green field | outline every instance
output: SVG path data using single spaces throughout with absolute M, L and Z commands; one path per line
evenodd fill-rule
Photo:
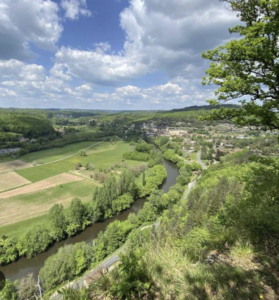
M 49 225 L 48 214 L 46 214 L 31 219 L 18 222 L 4 227 L 0 227 L 0 236 L 7 235 L 10 237 L 15 237 L 19 238 L 24 235 L 24 234 L 35 226 L 41 225 L 45 228 L 49 229 Z
M 67 208 L 73 198 L 77 197 L 86 202 L 91 200 L 94 188 L 98 183 L 91 179 L 85 179 L 81 181 L 71 182 L 42 190 L 27 193 L 0 200 L 0 235 L 7 234 L 10 236 L 19 236 L 23 234 L 33 226 L 38 225 L 48 226 L 47 214 L 51 206 L 57 203 L 61 203 Z M 80 170 L 82 171 L 75 171 L 76 164 L 80 162 L 84 166 L 88 163 L 94 165 L 96 171 L 111 167 L 117 163 L 121 164 L 123 153 L 130 150 L 130 145 L 122 141 L 118 141 L 113 143 L 105 142 L 95 145 L 97 143 L 91 142 L 84 142 L 70 145 L 62 148 L 57 148 L 28 154 L 21 158 L 28 162 L 38 161 L 45 163 L 41 165 L 16 171 L 17 173 L 32 182 L 37 182 L 63 173 L 72 171 L 78 176 L 86 176 L 93 171 Z M 129 166 L 141 165 L 143 162 L 131 161 L 124 161 Z M 86 151 L 87 156 L 80 156 L 80 151 L 93 145 L 94 146 Z M 119 176 L 118 172 L 123 169 L 120 167 L 115 171 L 114 175 Z
M 25 169 L 18 170 L 17 173 L 32 182 L 36 182 L 68 171 L 75 170 L 76 163 L 81 163 L 83 167 L 88 163 L 92 164 L 97 169 L 110 167 L 115 164 L 121 162 L 123 153 L 130 149 L 130 144 L 120 141 L 113 144 L 109 142 L 103 142 L 91 148 L 90 150 L 86 151 L 87 156 L 83 157 L 79 154 L 69 157 L 57 162 Z M 76 152 L 88 147 L 88 143 L 79 143 L 59 149 L 53 149 L 30 154 L 23 157 L 24 160 L 28 159 L 33 162 L 34 158 L 40 161 L 46 160 L 50 162 L 59 159 L 66 157 Z M 134 165 L 139 163 L 132 161 L 127 161 L 127 165 Z M 59 153 L 59 158 L 56 152 L 57 150 Z M 91 143 L 92 146 L 95 143 Z
M 97 143 L 95 142 L 83 142 L 79 143 L 68 145 L 62 148 L 55 148 L 27 154 L 21 157 L 20 159 L 26 162 L 31 163 L 35 161 L 38 163 L 46 163 L 60 159 L 73 154 L 93 145 Z
M 190 153 L 185 153 L 184 156 L 187 160 L 188 158 L 194 161 L 197 161 L 197 152 L 192 152 Z
M 49 211 L 50 207 L 56 203 L 60 203 L 64 205 L 64 207 L 68 207 L 72 199 L 76 197 L 80 198 L 84 202 L 90 201 L 92 197 L 95 186 L 95 182 L 91 180 L 82 180 L 84 181 L 73 182 L 39 191 L 28 194 L 15 196 L 7 199 L 1 199 L 0 204 L 0 217 L 2 222 L 5 222 L 5 218 L 8 218 L 6 222 L 17 221 L 16 223 L 0 227 L 0 236 L 5 233 L 10 235 L 24 232 L 30 228 L 33 224 L 41 224 L 41 217 Z M 21 227 L 23 223 L 25 227 Z

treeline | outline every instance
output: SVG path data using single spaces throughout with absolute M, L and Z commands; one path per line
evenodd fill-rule
M 134 149 L 132 151 L 124 153 L 123 158 L 129 160 L 148 162 L 148 166 L 152 166 L 163 163 L 162 162 L 162 156 L 161 152 L 155 149 L 153 145 L 149 144 L 142 140 L 138 143 L 131 143 L 131 146 L 134 146 Z
M 200 170 L 201 172 L 202 168 L 201 166 L 198 162 L 194 162 L 190 164 L 186 164 L 183 158 L 183 154 L 181 150 L 181 146 L 179 143 L 171 141 L 168 137 L 158 137 L 154 139 L 153 140 L 154 144 L 161 150 L 165 159 L 170 161 L 177 165 L 181 170 L 183 172 L 184 168 L 185 169 L 192 171 L 196 171 Z
M 84 229 L 90 224 L 107 219 L 130 207 L 135 200 L 140 196 L 145 196 L 162 184 L 166 177 L 166 172 L 164 166 L 158 165 L 152 168 L 146 178 L 146 185 L 137 185 L 135 181 L 135 177 L 130 170 L 124 170 L 117 181 L 115 177 L 111 176 L 106 180 L 102 187 L 95 189 L 91 202 L 85 204 L 79 199 L 73 199 L 67 211 L 60 205 L 56 204 L 50 209 L 49 216 L 51 231 L 46 228 L 37 226 L 28 231 L 24 236 L 19 239 L 2 236 L 0 239 L 0 264 L 7 264 L 22 256 L 29 258 L 47 250 L 47 248 L 55 242 L 76 234 Z
M 17 154 L 18 157 L 22 156 L 28 153 L 56 148 L 60 148 L 75 143 L 90 141 L 102 141 L 108 138 L 106 135 L 98 133 L 75 132 L 63 135 L 56 132 L 55 135 L 51 136 L 43 137 L 39 138 L 34 141 L 30 142 L 20 143 L 19 141 L 11 143 L 5 143 L 4 148 L 16 147 L 20 147 L 21 149 Z
M 101 232 L 92 244 L 79 243 L 61 248 L 58 253 L 48 258 L 40 272 L 40 276 L 42 283 L 44 289 L 48 291 L 54 288 L 58 285 L 67 280 L 71 280 L 88 269 L 92 268 L 97 265 L 107 257 L 121 247 L 127 240 L 131 234 L 134 234 L 134 230 L 146 223 L 154 222 L 166 209 L 171 207 L 180 200 L 185 188 L 179 184 L 174 185 L 168 193 L 164 193 L 160 190 L 154 189 L 138 215 L 131 213 L 126 221 L 115 221 L 109 225 L 104 232 Z M 79 255 L 77 255 L 78 248 L 83 250 L 79 250 Z

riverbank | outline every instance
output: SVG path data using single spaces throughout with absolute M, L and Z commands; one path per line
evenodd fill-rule
M 84 274 L 83 276 L 73 281 L 69 282 L 60 288 L 60 289 L 64 288 L 69 289 L 69 288 L 74 289 L 88 288 L 90 284 L 100 278 L 104 274 L 110 270 L 120 259 L 119 254 L 125 252 L 126 247 L 125 245 L 120 248 L 113 254 L 108 257 L 100 264 Z M 190 193 L 195 186 L 198 179 L 198 177 L 188 184 L 188 185 L 182 200 L 186 201 Z M 150 225 L 139 228 L 141 231 L 154 226 L 156 231 L 160 225 L 160 220 Z M 50 296 L 49 300 L 60 300 L 64 297 L 56 291 L 55 293 Z
M 12 281 L 19 279 L 31 273 L 37 278 L 39 271 L 43 266 L 47 258 L 54 254 L 58 252 L 58 249 L 64 246 L 78 243 L 83 241 L 88 243 L 97 237 L 100 232 L 105 230 L 109 224 L 117 220 L 122 221 L 126 220 L 129 214 L 133 213 L 137 214 L 141 209 L 146 201 L 146 199 L 140 199 L 135 202 L 130 209 L 125 211 L 119 215 L 112 218 L 101 223 L 96 223 L 87 228 L 82 232 L 74 236 L 62 241 L 56 243 L 45 252 L 38 254 L 35 258 L 28 259 L 25 257 L 21 258 L 15 262 L 5 266 L 1 266 L 0 270 L 5 274 L 6 278 Z M 170 187 L 174 184 L 179 173 L 177 167 L 173 164 L 167 161 L 163 161 L 167 172 L 167 178 L 163 184 L 162 188 L 166 193 Z

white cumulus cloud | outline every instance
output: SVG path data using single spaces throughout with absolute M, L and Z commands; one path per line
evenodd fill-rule
M 109 54 L 110 46 L 107 42 L 98 44 L 95 50 L 80 50 L 67 47 L 62 47 L 56 54 L 56 60 L 58 64 L 62 64 L 67 68 L 69 73 L 88 82 L 101 85 L 117 85 L 158 70 L 166 73 L 170 79 L 180 76 L 185 77 L 200 77 L 204 69 L 205 63 L 201 57 L 202 51 L 216 46 L 230 37 L 228 30 L 236 21 L 235 15 L 224 7 L 220 1 L 196 0 L 171 0 L 167 1 L 151 0 L 130 0 L 129 8 L 124 9 L 120 15 L 120 24 L 126 35 L 126 39 L 121 52 Z
M 61 6 L 65 11 L 65 17 L 70 19 L 73 20 L 77 20 L 79 17 L 79 15 L 87 16 L 88 17 L 92 15 L 92 13 L 87 9 L 86 0 L 62 0 L 61 2 Z
M 30 49 L 30 43 L 31 43 L 42 49 L 49 50 L 56 50 L 56 44 L 62 34 L 63 28 L 59 20 L 58 12 L 59 8 L 55 2 L 48 0 L 0 0 L 0 59 L 26 59 L 35 55 Z

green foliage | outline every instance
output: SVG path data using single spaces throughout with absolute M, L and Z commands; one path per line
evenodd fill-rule
M 193 170 L 189 164 L 184 164 L 180 169 L 179 175 L 177 179 L 177 183 L 183 186 L 188 184 L 191 180 Z
M 130 170 L 126 170 L 126 168 L 121 174 L 118 183 L 119 196 L 129 192 L 133 197 L 136 197 L 137 193 L 137 187 L 135 183 L 135 178 L 133 174 Z
M 0 113 L 0 132 L 5 133 L 16 133 L 21 135 L 27 138 L 38 138 L 42 136 L 52 135 L 54 134 L 54 130 L 49 121 L 41 118 L 32 116 L 27 114 L 19 113 Z
M 130 160 L 141 161 L 147 162 L 149 159 L 149 154 L 143 152 L 139 152 L 134 150 L 135 151 L 130 152 L 126 152 L 123 156 L 126 160 Z
M 37 226 L 32 229 L 25 234 L 18 242 L 17 246 L 19 253 L 20 257 L 21 256 L 25 255 L 28 259 L 44 251 L 52 244 L 53 240 L 51 236 L 49 231 L 41 226 Z
M 88 214 L 85 206 L 80 199 L 76 198 L 71 201 L 71 203 L 69 208 L 68 221 L 68 225 L 66 230 L 69 236 L 76 234 L 77 232 L 85 229 L 85 227 L 89 225 Z
M 50 209 L 49 214 L 49 218 L 51 222 L 52 230 L 54 237 L 56 240 L 60 240 L 64 238 L 66 233 L 67 227 L 67 222 L 66 217 L 64 213 L 64 209 L 63 205 L 59 204 L 56 204 Z
M 40 276 L 42 283 L 43 287 L 48 290 L 67 280 L 71 280 L 76 276 L 80 274 L 87 268 L 90 263 L 91 257 L 91 246 L 83 242 L 72 245 L 67 245 L 59 249 L 58 253 L 54 254 L 46 260 L 44 266 L 40 271 Z
M 168 160 L 176 164 L 178 164 L 179 161 L 182 161 L 182 159 L 177 156 L 174 150 L 170 149 L 168 150 L 163 153 L 163 157 Z
M 197 162 L 193 162 L 189 165 L 192 171 L 196 171 L 200 170 L 201 172 L 202 168 L 201 165 Z
M 215 93 L 218 97 L 219 102 L 237 99 L 242 99 L 242 109 L 229 109 L 223 108 L 213 111 L 211 115 L 207 119 L 233 119 L 234 122 L 242 126 L 247 125 L 261 126 L 267 129 L 279 129 L 278 108 L 278 101 L 279 97 L 278 88 L 279 83 L 278 70 L 279 64 L 278 60 L 279 52 L 278 40 L 279 34 L 279 24 L 278 20 L 279 4 L 277 0 L 257 0 L 252 2 L 248 1 L 235 0 L 231 1 L 227 0 L 222 1 L 229 3 L 233 11 L 237 13 L 242 23 L 230 29 L 230 32 L 236 34 L 241 37 L 231 40 L 225 45 L 202 54 L 204 58 L 212 61 L 210 68 L 206 72 L 208 76 L 203 80 L 203 84 L 214 84 L 220 87 Z M 248 97 L 251 101 L 243 99 Z
M 161 152 L 161 151 L 153 149 L 150 153 L 150 158 L 148 162 L 148 166 L 151 167 L 156 166 L 154 165 L 159 165 L 163 163 L 163 156 Z
M 135 151 L 143 153 L 147 153 L 149 154 L 153 148 L 153 146 L 143 141 L 139 142 L 141 143 L 136 144 Z
M 91 296 L 91 292 L 89 289 L 83 288 L 79 290 L 77 290 L 73 288 L 63 288 L 60 290 L 58 290 L 58 294 L 62 296 L 64 300 L 88 300 L 92 299 Z
M 150 157 L 153 147 L 152 145 L 146 143 L 145 141 L 141 141 L 140 143 L 137 143 L 133 151 L 124 153 L 123 157 L 128 160 L 144 161 L 145 162 L 149 161 L 150 159 L 153 160 L 154 158 L 154 152 L 151 159 L 151 157 Z M 152 161 L 153 165 L 157 163 Z
M 128 221 L 121 222 L 119 221 L 114 221 L 113 223 L 109 224 L 104 233 L 99 233 L 98 238 L 93 241 L 93 256 L 94 254 L 93 261 L 98 262 L 104 259 L 108 255 L 112 253 L 125 243 L 128 234 L 136 227 Z
M 3 264 L 7 264 L 17 259 L 18 258 L 17 241 L 14 239 L 9 239 L 8 237 L 4 236 L 3 235 L 0 239 L 0 265 Z
M 119 197 L 112 202 L 112 210 L 113 214 L 117 214 L 127 209 L 131 206 L 134 201 L 134 200 L 131 194 L 123 194 L 123 195 Z
M 16 285 L 8 280 L 6 280 L 6 283 L 4 288 L 1 292 L 0 290 L 0 299 L 3 300 L 18 300 L 17 290 Z
M 121 259 L 120 264 L 113 275 L 115 279 L 112 284 L 111 288 L 109 289 L 109 293 L 113 296 L 115 296 L 119 299 L 131 299 L 135 297 L 139 299 L 150 289 L 152 284 L 152 280 L 147 271 L 147 267 L 141 259 L 141 255 L 134 252 L 132 252 L 127 255 L 122 255 Z
M 186 253 L 191 260 L 195 261 L 199 260 L 204 257 L 204 252 L 208 250 L 207 249 L 210 239 L 210 234 L 207 230 L 203 228 L 195 227 L 187 236 L 187 238 L 184 245 Z
M 152 190 L 157 189 L 157 187 L 161 185 L 164 181 L 167 176 L 167 174 L 164 166 L 158 165 L 157 165 L 152 168 L 150 173 L 148 177 L 145 180 L 145 186 L 141 186 L 141 196 L 143 197 L 150 194 Z

